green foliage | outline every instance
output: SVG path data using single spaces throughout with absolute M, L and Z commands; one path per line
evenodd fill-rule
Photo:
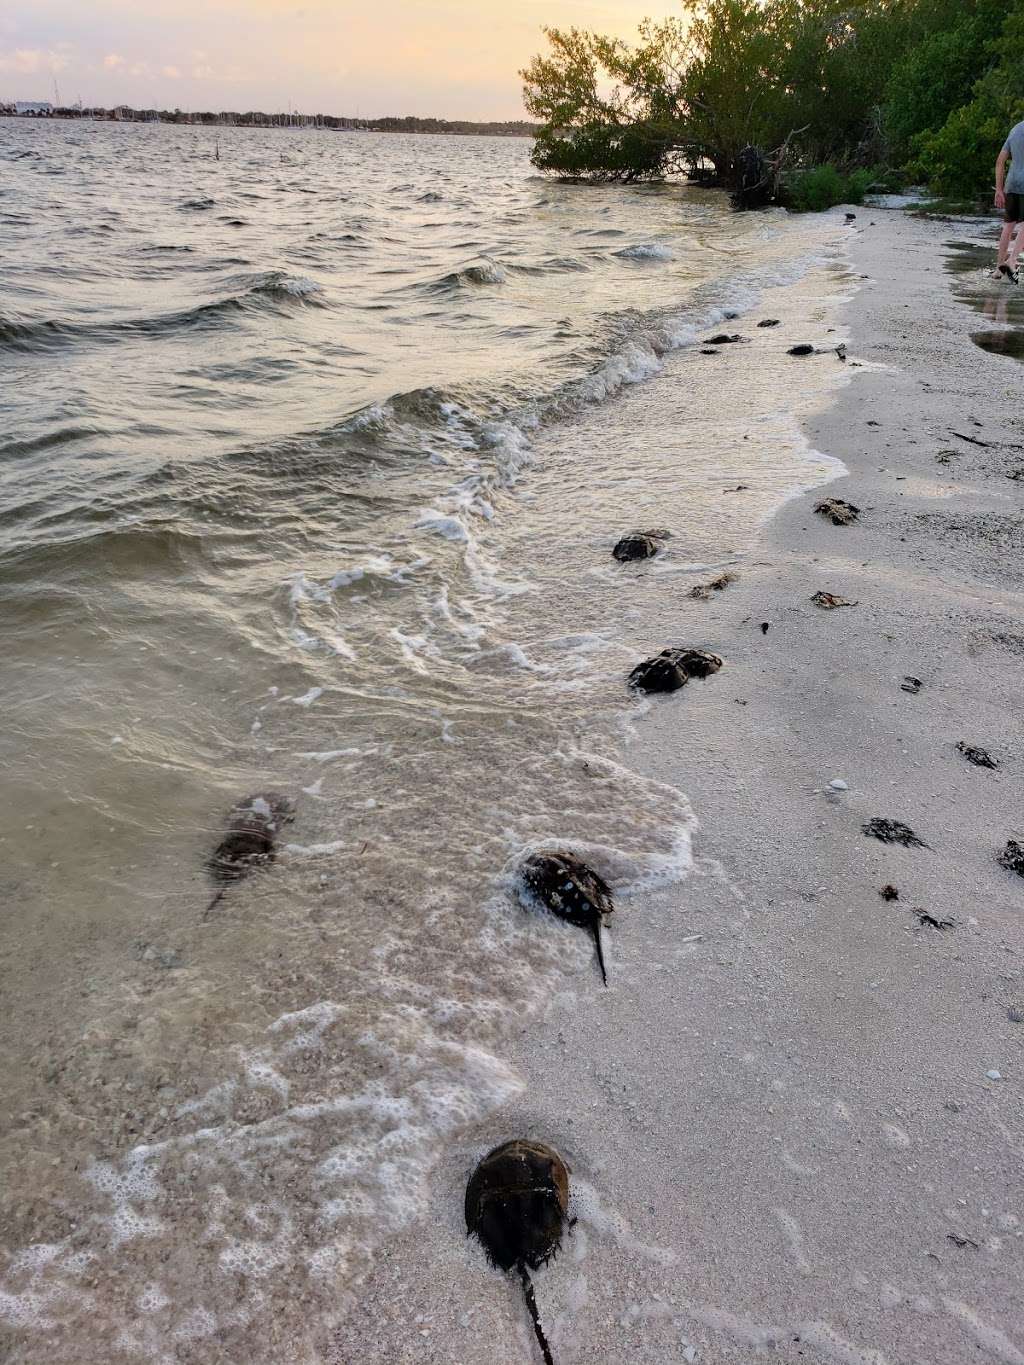
M 726 184 L 736 185 L 740 152 L 753 145 L 766 154 L 787 203 L 811 209 L 860 198 L 863 168 L 887 166 L 928 180 L 944 193 L 974 196 L 992 189 L 993 164 L 1007 130 L 1024 112 L 1024 0 L 682 0 L 683 18 L 641 24 L 635 44 L 578 30 L 546 30 L 549 49 L 523 71 L 526 108 L 544 124 L 532 156 L 539 169 L 580 179 L 649 179 L 679 168 L 711 170 Z
M 663 173 L 667 148 L 672 140 L 654 126 L 645 123 L 625 126 L 594 124 L 573 130 L 570 136 L 562 136 L 546 128 L 537 138 L 532 155 L 533 164 L 539 169 L 555 173 L 565 179 L 614 180 L 633 181 L 656 178 Z
M 797 172 L 783 182 L 782 202 L 794 212 L 818 212 L 838 204 L 862 204 L 865 193 L 876 181 L 876 172 L 870 168 L 861 168 L 845 174 L 832 164 L 824 164 Z
M 922 132 L 915 140 L 911 170 L 945 196 L 988 196 L 994 187 L 994 164 L 1010 127 L 1024 116 L 1024 0 L 1017 0 L 996 37 L 985 44 L 989 67 L 974 84 L 971 101 L 954 109 L 939 127 Z

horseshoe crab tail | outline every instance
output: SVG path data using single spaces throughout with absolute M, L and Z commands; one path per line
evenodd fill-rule
M 545 1365 L 554 1365 L 552 1354 L 541 1325 L 532 1283 L 526 1265 L 520 1260 L 518 1267 L 526 1302 L 538 1342 L 542 1352 Z
M 205 920 L 217 905 L 225 894 L 226 888 L 222 888 L 215 894 L 206 908 L 202 918 Z
M 603 955 L 601 939 L 601 920 L 600 915 L 597 915 L 593 924 L 593 934 L 595 942 L 598 961 L 601 972 L 604 985 L 607 986 L 607 977 Z

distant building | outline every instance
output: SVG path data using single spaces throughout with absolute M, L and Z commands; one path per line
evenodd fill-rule
M 25 117 L 51 117 L 53 113 L 53 105 L 49 102 L 16 101 L 14 107 L 16 116 Z

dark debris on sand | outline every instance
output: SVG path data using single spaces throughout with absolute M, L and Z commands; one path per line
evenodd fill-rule
M 976 766 L 994 770 L 999 768 L 999 762 L 988 751 L 981 747 L 969 745 L 964 741 L 959 741 L 955 747 L 969 762 Z
M 934 916 L 920 907 L 915 907 L 913 913 L 918 922 L 919 927 L 929 927 L 941 931 L 955 928 L 956 922 L 953 918 L 945 919 Z
M 884 843 L 899 844 L 905 847 L 929 847 L 926 843 L 918 837 L 910 827 L 899 821 L 874 816 L 862 826 L 863 833 Z
M 1009 839 L 1005 848 L 998 856 L 998 861 L 1001 866 L 1015 873 L 1019 876 L 1024 877 L 1024 845 L 1013 839 Z
M 725 590 L 729 584 L 736 581 L 738 576 L 730 572 L 725 572 L 706 583 L 695 585 L 690 591 L 688 595 L 692 598 L 700 600 L 707 600 L 713 592 L 719 592 Z
M 843 499 L 833 498 L 825 498 L 815 506 L 815 512 L 831 520 L 834 525 L 839 526 L 850 525 L 858 519 L 860 511 L 858 507 Z
M 856 607 L 857 602 L 845 599 L 835 594 L 818 590 L 811 598 L 811 602 L 820 608 L 827 610 L 832 610 L 843 607 Z

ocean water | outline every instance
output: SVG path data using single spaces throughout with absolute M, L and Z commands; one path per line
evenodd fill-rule
M 86 124 L 31 124 L 0 120 L 0 675 L 6 711 L 0 746 L 0 960 L 4 974 L 0 1346 L 11 1361 L 321 1361 L 333 1327 L 358 1301 L 358 1279 L 391 1234 L 417 1219 L 441 1145 L 481 1121 L 523 1086 L 502 1053 L 511 1031 L 557 996 L 599 988 L 589 941 L 520 905 L 515 870 L 526 851 L 553 842 L 583 850 L 624 901 L 688 874 L 695 819 L 685 795 L 629 770 L 622 738 L 644 715 L 623 684 L 635 661 L 672 643 L 712 644 L 683 604 L 678 641 L 644 636 L 643 595 L 686 591 L 710 571 L 741 566 L 759 527 L 785 497 L 836 472 L 800 435 L 799 414 L 838 382 L 839 361 L 794 362 L 781 337 L 833 344 L 834 305 L 849 286 L 838 219 L 731 214 L 722 196 L 681 186 L 587 187 L 548 183 L 531 173 L 526 141 Z M 290 793 L 297 805 L 274 865 L 231 888 L 212 912 L 204 865 L 237 798 L 267 788 Z M 655 524 L 674 532 L 667 551 L 649 566 L 616 566 L 609 551 L 622 530 Z M 698 343 L 725 329 L 750 339 L 706 357 Z

